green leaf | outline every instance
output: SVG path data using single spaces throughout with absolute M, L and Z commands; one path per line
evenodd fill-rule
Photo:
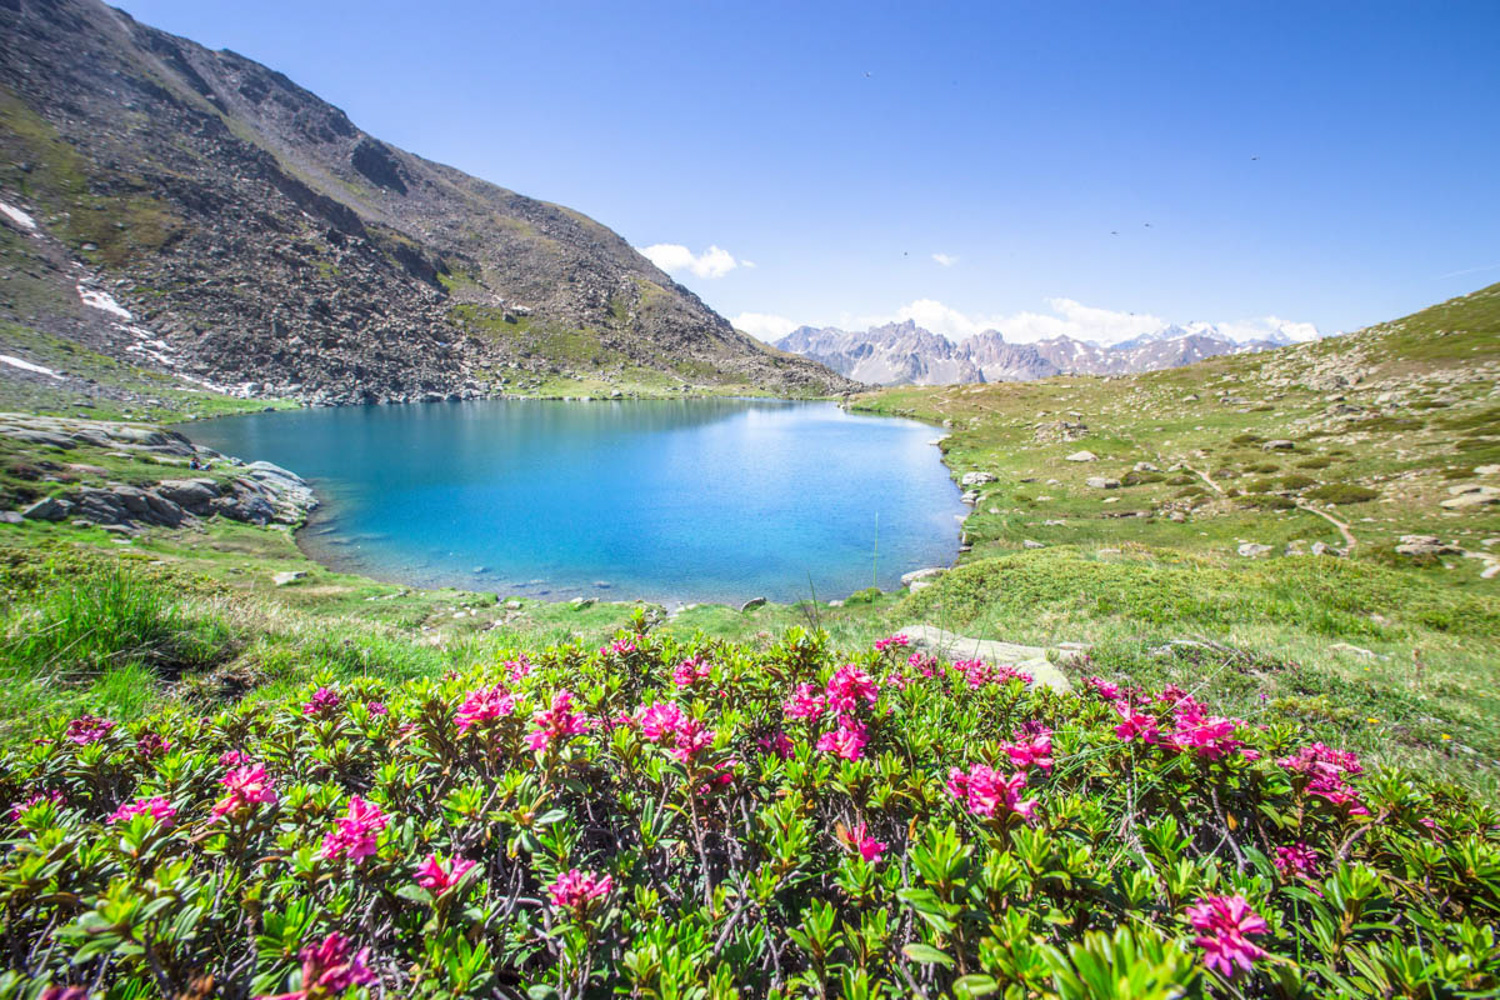
M 971 997 L 983 997 L 995 992 L 999 989 L 999 984 L 992 976 L 981 974 L 971 974 L 959 978 L 953 984 L 952 989 L 954 994 L 961 1000 Z
M 946 967 L 953 966 L 953 960 L 943 952 L 929 945 L 918 943 L 913 943 L 904 946 L 903 951 L 907 958 L 922 964 L 940 964 Z

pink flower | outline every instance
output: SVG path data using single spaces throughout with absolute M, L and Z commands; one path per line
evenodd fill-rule
M 804 718 L 815 719 L 821 715 L 826 706 L 825 696 L 817 692 L 813 685 L 804 683 L 798 686 L 792 699 L 788 700 L 783 707 L 788 718 Z
M 357 865 L 364 857 L 376 854 L 378 833 L 388 825 L 389 817 L 376 805 L 365 801 L 357 795 L 351 798 L 345 816 L 337 821 L 337 829 L 325 836 L 322 851 L 323 857 L 332 860 L 345 856 Z
M 171 748 L 172 742 L 154 731 L 147 731 L 138 737 L 136 747 L 137 754 L 147 761 L 163 755 Z
M 220 782 L 230 791 L 214 805 L 212 811 L 216 817 L 238 812 L 243 809 L 259 804 L 273 804 L 277 802 L 277 796 L 266 773 L 264 765 L 243 766 L 229 772 Z
M 904 691 L 909 685 L 909 680 L 899 671 L 894 671 L 887 676 L 884 682 L 886 686 L 890 687 L 898 691 Z
M 1121 724 L 1114 727 L 1114 732 L 1120 740 L 1128 742 L 1139 739 L 1148 744 L 1157 742 L 1160 737 L 1158 723 L 1154 717 L 1140 713 L 1126 701 L 1118 701 L 1113 707 L 1123 720 Z
M 430 890 L 436 895 L 440 895 L 452 887 L 470 870 L 474 867 L 474 862 L 458 858 L 452 859 L 445 868 L 437 855 L 434 851 L 416 871 L 415 879 L 419 885 Z
M 794 745 L 784 732 L 777 732 L 774 736 L 758 738 L 757 744 L 762 751 L 774 754 L 783 760 L 790 759 L 794 754 Z
M 659 743 L 665 741 L 670 735 L 675 733 L 684 720 L 684 713 L 676 703 L 658 703 L 650 706 L 641 713 L 640 724 L 643 738 L 649 741 Z
M 65 805 L 65 798 L 62 792 L 57 790 L 42 790 L 31 795 L 24 800 L 13 803 L 10 810 L 10 817 L 13 822 L 19 822 L 24 812 L 32 806 L 45 801 L 49 801 L 59 806 Z
M 108 817 L 107 823 L 111 824 L 128 821 L 136 815 L 149 814 L 158 823 L 165 827 L 171 825 L 178 811 L 164 796 L 155 796 L 150 798 L 139 798 L 133 802 L 123 804 Z
M 1361 774 L 1363 770 L 1356 754 L 1335 750 L 1320 742 L 1300 750 L 1297 755 L 1278 760 L 1277 764 L 1299 777 L 1292 784 L 1300 786 L 1307 794 L 1325 799 L 1334 806 L 1348 806 L 1349 815 L 1369 815 L 1368 811 L 1345 781 L 1343 776 Z
M 937 656 L 914 653 L 908 659 L 908 665 L 918 672 L 925 678 L 931 678 L 935 674 L 937 667 Z
M 874 647 L 877 652 L 883 652 L 887 649 L 893 647 L 903 647 L 909 645 L 910 639 L 904 634 L 898 634 L 886 638 L 875 641 Z
M 1249 941 L 1247 936 L 1266 934 L 1269 929 L 1264 919 L 1254 912 L 1241 895 L 1210 897 L 1187 909 L 1187 917 L 1195 929 L 1204 933 L 1193 942 L 1205 950 L 1205 966 L 1232 978 L 1239 970 L 1250 971 L 1255 960 L 1266 955 L 1265 951 Z
M 369 701 L 366 705 L 366 710 L 370 715 L 379 716 L 388 715 L 388 710 L 385 704 L 379 701 Z
M 481 688 L 469 692 L 453 718 L 460 735 L 464 734 L 472 727 L 481 723 L 490 722 L 508 716 L 514 711 L 516 699 L 501 685 L 497 684 L 492 688 Z
M 341 700 L 336 691 L 325 686 L 320 686 L 314 693 L 309 701 L 303 705 L 304 714 L 311 717 L 321 717 L 330 714 L 340 706 Z
M 54 986 L 47 987 L 40 996 L 39 1000 L 90 1000 L 89 993 L 85 988 L 76 986 Z
M 687 714 L 676 703 L 658 703 L 637 711 L 636 717 L 629 717 L 627 721 L 632 723 L 639 722 L 643 738 L 651 742 L 668 746 L 668 755 L 685 763 L 701 752 L 711 747 L 716 736 L 715 732 Z
M 588 728 L 588 722 L 582 715 L 571 710 L 572 693 L 565 689 L 555 695 L 550 709 L 538 711 L 533 716 L 533 722 L 538 728 L 527 736 L 528 746 L 534 751 L 546 749 L 555 740 L 560 741 L 569 736 L 585 732 Z
M 1314 874 L 1318 862 L 1318 854 L 1304 842 L 1299 842 L 1292 847 L 1276 847 L 1274 863 L 1276 868 L 1285 879 Z
M 69 724 L 65 734 L 66 739 L 78 745 L 87 745 L 102 741 L 117 724 L 110 720 L 90 715 L 84 715 L 72 720 Z
M 1242 720 L 1227 719 L 1215 716 L 1206 718 L 1197 713 L 1179 712 L 1175 717 L 1176 729 L 1165 741 L 1169 746 L 1182 751 L 1192 750 L 1200 757 L 1210 760 L 1217 760 L 1243 746 L 1242 742 L 1231 737 L 1236 727 L 1244 724 Z
M 831 676 L 826 689 L 826 705 L 832 711 L 843 714 L 853 713 L 859 708 L 874 705 L 878 699 L 878 686 L 868 673 L 850 664 L 840 668 Z
M 1034 766 L 1043 771 L 1050 771 L 1053 765 L 1052 752 L 1052 730 L 1044 726 L 1038 724 L 1028 731 L 1025 727 L 1016 742 L 1001 745 L 1001 749 L 1010 757 L 1012 764 L 1022 770 Z
M 1000 684 L 1017 678 L 1029 685 L 1034 681 L 1033 676 L 1007 664 L 987 665 L 983 660 L 962 660 L 952 662 L 953 669 L 959 672 L 971 689 L 977 689 L 988 684 Z
M 601 648 L 600 653 L 606 655 L 613 653 L 621 656 L 635 652 L 637 648 L 635 644 L 625 639 L 617 639 L 612 642 L 610 646 Z
M 1015 814 L 1028 823 L 1034 820 L 1035 799 L 1021 801 L 1020 792 L 1028 784 L 1025 772 L 1016 772 L 1007 779 L 986 765 L 976 762 L 967 773 L 957 768 L 951 769 L 947 786 L 951 794 L 963 801 L 971 814 L 990 817 L 1002 810 L 1002 815 Z
M 224 753 L 219 757 L 218 762 L 221 767 L 232 768 L 244 764 L 249 763 L 250 759 L 247 755 L 239 751 L 230 750 Z
M 706 796 L 727 786 L 733 782 L 735 776 L 733 768 L 740 762 L 736 759 L 731 758 L 714 766 L 715 773 L 710 779 L 698 787 L 697 791 L 700 796 Z
M 519 681 L 529 675 L 534 669 L 528 658 L 523 655 L 516 661 L 507 661 L 502 665 L 507 669 L 509 680 L 513 682 Z
M 847 717 L 842 717 L 837 728 L 823 734 L 817 741 L 816 749 L 821 752 L 829 752 L 840 758 L 851 761 L 859 759 L 868 741 L 868 733 L 865 726 Z
M 570 910 L 579 916 L 591 908 L 594 903 L 608 895 L 613 887 L 612 877 L 606 875 L 601 878 L 594 873 L 572 869 L 558 877 L 548 890 L 554 907 L 561 910 Z
M 861 822 L 851 830 L 845 830 L 841 825 L 838 829 L 840 836 L 844 843 L 858 852 L 863 860 L 870 862 L 877 862 L 881 860 L 889 845 L 883 842 L 879 842 L 869 835 L 865 823 Z
M 708 678 L 711 672 L 709 666 L 701 662 L 700 657 L 691 657 L 678 664 L 673 670 L 672 677 L 675 684 L 679 687 L 689 687 L 697 682 Z
M 1120 689 L 1118 685 L 1106 682 L 1097 676 L 1092 676 L 1085 679 L 1084 685 L 1104 700 L 1115 701 L 1120 697 Z
M 373 983 L 377 977 L 366 967 L 370 949 L 365 947 L 351 957 L 347 939 L 335 931 L 329 934 L 320 945 L 304 947 L 299 954 L 302 964 L 302 989 L 281 995 L 259 997 L 255 1000 L 325 1000 L 340 996 L 352 987 Z

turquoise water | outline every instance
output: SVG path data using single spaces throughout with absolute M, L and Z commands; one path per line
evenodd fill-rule
M 849 415 L 832 403 L 701 399 L 668 401 L 486 401 L 376 407 L 323 408 L 226 418 L 192 425 L 193 440 L 232 455 L 271 461 L 307 478 L 324 502 L 297 540 L 309 557 L 335 568 L 411 585 L 460 587 L 558 600 L 580 595 L 668 602 L 737 602 L 761 595 L 778 602 L 843 597 L 876 581 L 888 590 L 910 569 L 952 563 L 958 544 L 959 493 L 941 463 L 932 428 L 910 421 Z

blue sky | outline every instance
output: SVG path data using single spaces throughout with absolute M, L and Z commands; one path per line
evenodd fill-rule
M 1213 2 L 755 3 L 412 2 L 116 0 L 141 21 L 262 61 L 343 108 L 368 133 L 523 193 L 583 210 L 641 247 L 681 247 L 654 256 L 680 262 L 673 275 L 750 332 L 769 336 L 788 322 L 853 325 L 909 316 L 952 336 L 993 324 L 1015 340 L 1068 331 L 1117 340 L 1156 320 L 1265 324 L 1268 316 L 1336 332 L 1397 316 L 1500 279 L 1500 2 Z

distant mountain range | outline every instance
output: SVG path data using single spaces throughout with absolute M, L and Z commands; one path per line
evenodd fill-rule
M 944 384 L 1032 380 L 1063 374 L 1124 374 L 1183 366 L 1217 355 L 1258 352 L 1288 345 L 1296 341 L 1281 328 L 1258 340 L 1236 340 L 1211 323 L 1173 324 L 1110 346 L 1063 336 L 1023 344 L 1006 342 L 1000 331 L 990 329 L 956 343 L 909 320 L 858 331 L 802 326 L 774 343 L 777 348 L 813 359 L 850 378 L 870 384 Z

